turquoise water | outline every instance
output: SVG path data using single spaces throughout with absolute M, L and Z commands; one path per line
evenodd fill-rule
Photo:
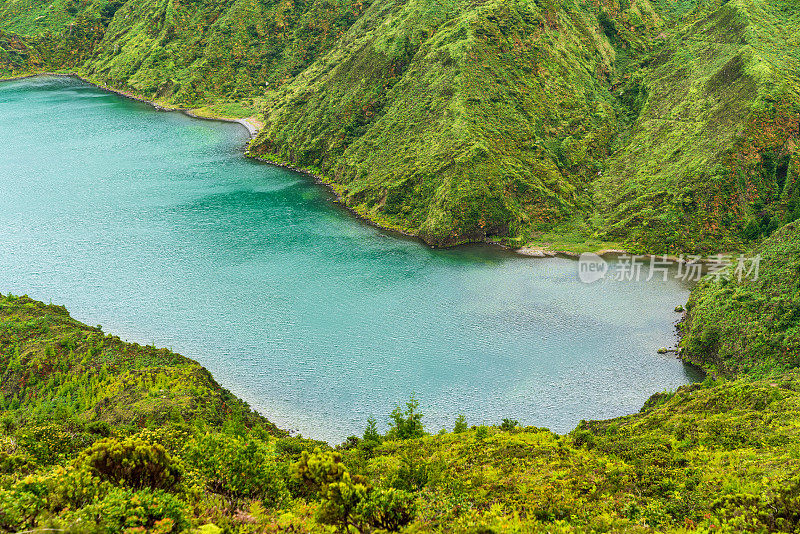
M 458 412 L 466 414 L 469 424 L 496 424 L 505 417 L 567 433 L 582 419 L 605 418 L 635 412 L 653 392 L 676 388 L 693 377 L 673 356 L 657 355 L 657 348 L 674 345 L 675 305 L 686 302 L 688 288 L 676 282 L 610 282 L 585 285 L 578 282 L 576 262 L 568 259 L 528 259 L 485 246 L 434 251 L 415 241 L 392 236 L 361 223 L 333 203 L 328 192 L 301 175 L 247 160 L 240 151 L 248 136 L 241 125 L 197 120 L 178 113 L 164 113 L 71 79 L 37 78 L 0 84 L 0 290 L 66 305 L 76 318 L 132 341 L 169 347 L 206 365 L 219 381 L 280 426 L 335 443 L 362 430 L 370 414 L 383 423 L 394 405 L 417 393 L 429 431 L 451 426 Z

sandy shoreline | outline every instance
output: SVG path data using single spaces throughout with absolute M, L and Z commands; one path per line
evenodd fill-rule
M 251 140 L 257 135 L 263 125 L 254 117 L 242 118 L 231 118 L 219 116 L 207 116 L 195 113 L 195 108 L 186 108 L 164 105 L 154 101 L 149 100 L 133 93 L 121 90 L 99 83 L 76 73 L 62 73 L 43 72 L 3 78 L 0 81 L 12 81 L 32 78 L 42 76 L 62 77 L 75 78 L 92 85 L 98 88 L 124 97 L 133 100 L 147 104 L 159 111 L 174 112 L 180 112 L 188 116 L 199 119 L 235 123 L 242 125 L 248 132 Z
M 652 258 L 678 264 L 703 264 L 716 263 L 715 255 L 708 257 L 701 257 L 697 258 L 691 255 L 687 255 L 679 256 L 667 254 L 634 254 L 629 251 L 622 249 L 603 249 L 595 252 L 584 252 L 588 254 L 594 254 L 601 257 L 626 256 L 639 259 L 647 259 Z M 583 253 L 572 252 L 568 251 L 554 251 L 543 247 L 531 246 L 526 246 L 515 250 L 517 254 L 535 258 L 560 257 L 580 258 Z

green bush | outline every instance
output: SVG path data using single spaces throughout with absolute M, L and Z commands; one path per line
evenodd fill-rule
M 294 476 L 316 492 L 321 502 L 317 515 L 318 522 L 335 526 L 346 532 L 352 527 L 362 531 L 377 528 L 392 531 L 398 530 L 412 521 L 416 512 L 416 504 L 413 494 L 399 489 L 373 489 L 362 477 L 350 475 L 338 452 L 317 450 L 312 453 L 304 452 L 298 462 L 293 465 Z
M 366 498 L 359 503 L 356 513 L 361 519 L 372 527 L 390 531 L 397 531 L 411 522 L 415 517 L 417 505 L 413 494 L 402 490 L 391 489 L 379 489 L 369 492 Z
M 100 533 L 116 534 L 129 529 L 135 531 L 142 528 L 153 534 L 159 534 L 186 531 L 190 526 L 186 505 L 173 495 L 162 490 L 144 489 L 136 491 L 128 488 L 114 488 L 104 498 L 73 513 L 64 516 L 66 521 L 80 521 L 88 530 Z
M 258 499 L 269 505 L 277 505 L 288 497 L 286 485 L 286 466 L 280 462 L 273 448 L 268 444 L 253 436 L 240 437 L 221 434 L 205 434 L 190 444 L 187 451 L 187 461 L 197 468 L 205 479 L 209 490 L 225 497 L 234 510 L 242 499 Z
M 342 531 L 347 532 L 351 526 L 361 530 L 360 526 L 364 522 L 358 514 L 358 508 L 366 497 L 368 491 L 366 485 L 354 481 L 346 470 L 340 480 L 324 485 L 319 494 L 321 498 L 321 505 L 317 513 L 317 519 L 323 523 L 339 527 Z
M 95 501 L 109 489 L 109 485 L 98 478 L 83 466 L 70 465 L 65 467 L 56 467 L 41 478 L 44 482 L 47 490 L 47 507 L 52 513 L 70 509 L 74 510 L 79 509 Z
M 328 451 L 324 452 L 318 448 L 312 453 L 303 452 L 299 461 L 293 465 L 293 476 L 317 494 L 322 502 L 317 514 L 317 518 L 320 522 L 336 526 L 346 531 L 352 526 L 357 526 L 356 509 L 367 493 L 367 487 L 363 484 L 352 479 L 338 452 Z
M 303 451 L 299 460 L 292 467 L 292 472 L 294 477 L 315 492 L 319 493 L 328 484 L 341 481 L 347 469 L 342 460 L 341 453 L 330 451 L 323 452 L 320 448 L 315 448 L 314 452 Z
M 392 487 L 399 490 L 412 491 L 416 491 L 421 489 L 427 484 L 429 477 L 429 467 L 428 463 L 415 449 L 404 454 L 400 460 L 400 466 L 391 482 Z
M 0 488 L 0 529 L 5 532 L 14 532 L 27 530 L 35 526 L 37 518 L 40 512 L 45 509 L 46 495 L 46 486 L 42 483 L 37 484 L 29 481 L 24 484 L 17 484 L 11 489 Z
M 172 490 L 181 480 L 181 472 L 176 463 L 160 444 L 150 442 L 134 437 L 123 439 L 107 438 L 96 442 L 82 454 L 82 461 L 90 470 L 101 478 L 117 485 L 124 485 L 136 490 L 146 488 L 166 490 Z

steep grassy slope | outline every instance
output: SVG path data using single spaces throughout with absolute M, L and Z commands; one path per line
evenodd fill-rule
M 208 522 L 241 499 L 256 498 L 266 502 L 280 502 L 287 493 L 282 474 L 307 442 L 289 437 L 214 381 L 209 372 L 193 361 L 164 349 L 128 344 L 72 319 L 64 308 L 21 297 L 0 296 L 0 532 L 10 532 L 51 525 L 70 532 L 120 532 L 127 528 L 143 527 L 150 532 L 186 531 L 194 523 Z M 207 486 L 214 492 L 212 497 L 202 497 Z
M 675 22 L 680 6 L 633 3 L 628 10 L 553 2 L 453 3 L 431 13 L 418 3 L 374 6 L 346 35 L 337 48 L 284 88 L 266 107 L 266 127 L 252 151 L 316 170 L 327 178 L 350 206 L 370 219 L 420 236 L 438 245 L 498 236 L 507 244 L 564 239 L 564 234 L 625 244 L 629 249 L 654 252 L 711 251 L 739 248 L 798 215 L 797 144 L 800 105 L 797 32 L 800 19 L 790 3 L 755 2 L 703 3 Z M 415 33 L 421 20 L 425 33 Z
M 266 126 L 251 150 L 314 169 L 328 177 L 347 204 L 373 220 L 419 235 L 437 245 L 496 236 L 516 237 L 536 226 L 546 226 L 583 208 L 581 192 L 616 131 L 614 104 L 599 74 L 610 73 L 614 53 L 601 32 L 592 10 L 566 11 L 557 4 L 536 5 L 532 2 L 482 2 L 474 4 L 454 0 L 434 3 L 394 1 L 373 5 L 330 53 L 282 89 L 265 112 Z M 558 158 L 563 152 L 559 139 L 568 139 L 567 166 Z
M 627 128 L 639 104 L 626 86 L 618 99 L 610 88 L 625 85 L 626 69 L 632 68 L 630 57 L 643 53 L 666 22 L 649 2 L 632 2 L 625 11 L 602 5 L 578 5 L 568 2 L 453 2 L 430 5 L 417 2 L 398 2 L 372 6 L 333 51 L 284 88 L 265 108 L 266 127 L 251 149 L 256 154 L 310 168 L 323 175 L 352 208 L 372 220 L 422 237 L 432 244 L 447 244 L 498 237 L 507 244 L 521 244 L 573 218 L 589 234 L 587 219 L 592 211 L 590 186 L 621 132 Z
M 0 13 L 3 28 L 27 36 L 30 44 L 42 52 L 43 63 L 33 66 L 45 70 L 71 70 L 116 88 L 133 91 L 149 99 L 161 99 L 176 105 L 193 106 L 221 101 L 233 101 L 252 105 L 252 99 L 260 97 L 268 86 L 281 83 L 299 73 L 331 45 L 359 16 L 368 2 L 325 1 L 289 2 L 246 0 L 210 1 L 140 0 L 125 2 L 119 0 L 61 1 L 45 3 L 21 0 L 3 3 Z
M 102 422 L 110 424 L 128 424 L 140 427 L 150 424 L 161 424 L 170 419 L 191 421 L 195 419 L 216 427 L 235 419 L 248 427 L 259 425 L 282 435 L 274 426 L 216 383 L 207 371 L 195 362 L 167 350 L 124 343 L 119 338 L 103 334 L 99 328 L 88 327 L 72 319 L 63 307 L 42 304 L 25 297 L 0 296 L 0 387 L 2 408 L 15 417 L 15 424 L 41 421 L 74 419 L 83 423 Z
M 694 250 L 706 253 L 740 249 L 746 241 L 761 237 L 800 215 L 800 154 L 797 147 L 800 140 L 800 14 L 794 1 L 733 0 L 718 6 L 701 6 L 673 38 L 645 62 L 642 85 L 648 96 L 627 144 L 608 161 L 608 169 L 595 185 L 598 208 L 603 220 L 598 225 L 607 237 L 647 250 L 670 252 Z
M 739 276 L 734 265 L 720 280 L 704 279 L 693 292 L 687 307 L 687 315 L 684 325 L 685 336 L 682 342 L 685 358 L 714 369 L 727 376 L 743 373 L 754 375 L 771 374 L 800 365 L 800 223 L 792 223 L 780 229 L 752 253 L 762 257 L 757 281 L 751 276 Z
M 680 388 L 675 394 L 654 395 L 639 414 L 616 420 L 586 423 L 572 433 L 572 438 L 596 453 L 604 453 L 631 466 L 634 494 L 640 498 L 629 510 L 639 514 L 652 526 L 682 525 L 691 531 L 694 527 L 734 532 L 751 531 L 795 531 L 800 523 L 800 479 L 797 475 L 800 458 L 797 445 L 800 441 L 797 422 L 800 397 L 798 375 L 791 373 L 769 380 L 753 382 L 746 378 L 728 382 L 708 382 Z
M 37 64 L 36 54 L 36 50 L 31 50 L 25 41 L 14 34 L 5 33 L 0 29 L 0 77 L 7 77 L 24 72 L 29 72 L 33 65 Z
M 445 0 L 336 1 L 198 0 L 105 0 L 36 2 L 9 0 L 0 4 L 0 29 L 24 35 L 0 38 L 0 69 L 5 75 L 48 70 L 76 71 L 92 80 L 177 106 L 201 107 L 238 116 L 261 112 L 267 125 L 251 148 L 254 155 L 311 169 L 332 185 L 347 205 L 371 220 L 442 245 L 492 238 L 514 246 L 532 242 L 579 249 L 622 243 L 629 249 L 656 252 L 704 252 L 740 248 L 800 215 L 797 182 L 799 20 L 793 0 L 680 1 L 578 2 L 571 0 Z

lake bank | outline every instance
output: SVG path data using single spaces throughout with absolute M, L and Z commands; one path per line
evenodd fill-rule
M 110 86 L 76 72 L 36 72 L 3 78 L 0 78 L 0 82 L 19 80 L 41 76 L 69 77 L 81 80 L 98 88 L 132 100 L 148 104 L 159 111 L 171 111 L 180 112 L 194 118 L 239 123 L 248 130 L 250 138 L 243 148 L 246 154 L 255 160 L 302 174 L 312 179 L 315 183 L 325 186 L 333 195 L 337 203 L 362 222 L 396 235 L 416 239 L 432 247 L 437 246 L 415 232 L 411 232 L 401 226 L 392 223 L 380 214 L 368 212 L 358 207 L 348 205 L 344 198 L 343 187 L 328 177 L 321 170 L 284 161 L 275 154 L 258 154 L 250 151 L 250 144 L 255 138 L 263 126 L 263 122 L 255 116 L 240 118 L 229 117 L 215 113 L 207 108 L 187 108 L 176 106 L 164 101 L 151 100 L 139 94 Z M 480 239 L 473 241 L 466 241 L 444 247 L 482 243 L 517 252 L 522 256 L 537 257 L 546 257 L 563 256 L 576 257 L 583 252 L 591 252 L 603 255 L 607 253 L 625 253 L 623 249 L 609 249 L 607 243 L 593 246 L 578 247 L 575 251 L 532 244 L 516 247 L 512 247 L 492 240 Z
M 60 73 L 56 72 L 37 72 L 35 73 L 18 75 L 0 78 L 0 83 L 21 80 L 43 76 L 74 78 L 92 85 L 97 88 L 129 99 L 147 104 L 159 111 L 172 112 L 179 112 L 194 118 L 208 120 L 237 123 L 242 125 L 248 132 L 252 140 L 264 125 L 255 117 L 236 118 L 214 113 L 206 108 L 189 108 L 174 106 L 165 102 L 150 100 L 141 95 L 128 91 L 121 90 L 92 79 L 75 72 Z
M 392 223 L 379 215 L 347 204 L 344 198 L 343 187 L 328 177 L 320 170 L 284 161 L 276 155 L 255 153 L 250 150 L 250 145 L 264 125 L 256 116 L 237 118 L 217 114 L 205 107 L 199 108 L 187 108 L 174 106 L 166 102 L 150 100 L 133 92 L 121 90 L 104 84 L 75 72 L 39 72 L 3 78 L 0 78 L 0 83 L 44 76 L 62 77 L 78 79 L 97 88 L 129 99 L 147 104 L 159 111 L 182 113 L 193 118 L 241 124 L 248 132 L 250 138 L 243 146 L 244 154 L 256 161 L 302 174 L 330 191 L 336 203 L 362 222 L 397 236 L 415 239 L 429 246 L 437 248 L 423 237 Z M 518 247 L 512 247 L 496 241 L 483 239 L 461 243 L 453 246 L 481 243 L 512 251 L 522 256 L 535 258 L 558 257 L 578 258 L 582 253 L 593 253 L 602 257 L 631 254 L 627 249 L 615 247 L 609 249 L 609 243 L 563 248 L 537 244 L 529 244 Z M 713 259 L 703 258 L 688 260 L 676 255 L 659 255 L 658 257 L 674 263 L 713 263 Z
M 530 259 L 483 245 L 434 250 L 414 240 L 394 238 L 343 213 L 325 190 L 293 172 L 243 159 L 240 148 L 248 136 L 239 125 L 195 120 L 180 114 L 154 113 L 151 108 L 66 78 L 38 79 L 0 86 L 3 96 L 1 124 L 28 123 L 31 129 L 1 128 L 4 146 L 0 223 L 8 230 L 0 248 L 0 285 L 11 292 L 65 303 L 80 321 L 103 325 L 132 341 L 171 347 L 197 361 L 277 425 L 333 442 L 362 430 L 366 417 L 385 414 L 415 391 L 427 408 L 427 421 L 432 428 L 450 427 L 460 411 L 477 423 L 492 423 L 517 413 L 521 422 L 567 432 L 581 419 L 608 417 L 637 411 L 654 390 L 672 389 L 696 379 L 675 357 L 656 354 L 657 349 L 674 344 L 675 305 L 686 303 L 689 288 L 678 281 L 581 284 L 576 261 L 565 258 Z

